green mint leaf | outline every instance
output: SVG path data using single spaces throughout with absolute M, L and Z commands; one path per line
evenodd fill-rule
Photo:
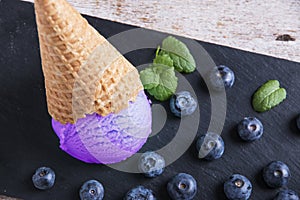
M 175 74 L 174 68 L 165 65 L 159 64 L 153 64 L 153 65 L 140 72 L 140 77 L 144 87 L 149 93 L 150 95 L 154 96 L 156 100 L 164 101 L 170 98 L 172 94 L 174 94 L 176 90 L 177 86 L 177 80 L 178 80 Z
M 195 70 L 195 66 L 196 65 L 192 64 L 186 60 L 179 56 L 175 54 L 168 52 L 168 53 L 163 51 L 162 49 L 162 54 L 167 54 L 170 56 L 173 61 L 173 65 L 174 67 L 178 72 L 189 73 L 193 72 Z
M 169 55 L 165 54 L 163 55 L 156 55 L 155 60 L 154 58 L 153 63 L 158 64 L 167 65 L 165 66 L 173 67 L 173 61 Z
M 161 85 L 158 85 L 158 86 L 149 90 L 148 89 L 149 94 L 155 97 L 155 99 L 159 100 L 160 101 L 164 101 L 170 98 L 173 93 L 172 91 L 165 87 Z
M 255 92 L 253 96 L 252 103 L 254 110 L 258 112 L 263 112 L 267 111 L 281 103 L 285 98 L 286 100 L 286 91 L 284 88 L 280 88 L 280 84 L 279 81 L 275 80 L 270 80 L 264 84 Z
M 157 87 L 159 84 L 159 78 L 160 80 L 159 74 L 155 73 L 157 72 L 153 70 L 155 69 L 151 67 L 148 67 L 140 72 L 140 78 L 142 83 L 144 87 L 144 89 L 151 89 Z
M 196 64 L 194 59 L 189 50 L 185 44 L 174 37 L 170 36 L 167 37 L 167 38 L 163 40 L 162 45 L 162 49 L 157 51 L 158 55 L 168 55 L 173 61 L 173 65 L 178 72 L 190 73 L 194 71 L 196 67 Z

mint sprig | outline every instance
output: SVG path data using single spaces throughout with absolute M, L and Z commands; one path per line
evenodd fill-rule
M 176 90 L 177 86 L 177 80 L 178 80 L 175 74 L 174 68 L 165 65 L 159 64 L 154 64 L 140 72 L 140 78 L 145 89 L 148 91 L 150 95 L 154 96 L 156 100 L 164 101 L 170 98 L 172 94 L 174 94 Z
M 255 92 L 253 96 L 252 103 L 254 110 L 258 112 L 263 112 L 267 111 L 281 103 L 285 98 L 286 100 L 286 91 L 284 88 L 280 88 L 280 84 L 279 81 L 275 80 L 270 80 L 264 84 Z
M 169 36 L 162 41 L 162 47 L 158 46 L 156 52 L 156 56 L 153 61 L 153 63 L 149 67 L 145 69 L 140 72 L 140 78 L 144 87 L 148 92 L 151 95 L 156 99 L 162 101 L 169 99 L 171 95 L 175 93 L 177 87 L 177 83 L 178 79 L 175 74 L 175 69 L 179 72 L 190 73 L 195 70 L 196 66 L 194 59 L 186 45 L 172 36 Z

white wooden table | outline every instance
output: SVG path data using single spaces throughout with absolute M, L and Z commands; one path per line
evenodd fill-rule
M 156 30 L 188 37 L 245 50 L 300 62 L 300 0 L 67 0 L 81 13 L 101 18 Z M 289 34 L 297 40 L 287 42 L 275 41 L 276 37 L 282 34 Z M 32 2 L 34 0 L 24 0 Z

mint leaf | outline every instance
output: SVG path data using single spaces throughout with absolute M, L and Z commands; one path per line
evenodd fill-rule
M 173 61 L 170 56 L 166 54 L 162 55 L 159 55 L 160 48 L 159 46 L 156 52 L 156 56 L 154 60 L 153 59 L 153 63 L 158 64 L 167 65 L 165 66 L 173 67 Z
M 162 101 L 169 99 L 171 95 L 175 93 L 177 86 L 177 80 L 178 80 L 175 74 L 174 68 L 160 64 L 153 64 L 153 65 L 140 72 L 140 78 L 142 82 L 144 87 L 149 93 L 151 95 L 155 97 L 155 99 Z
M 144 89 L 151 89 L 158 86 L 159 84 L 159 78 L 160 80 L 159 74 L 156 73 L 153 68 L 150 67 L 140 72 L 140 78 L 142 83 L 144 87 Z
M 195 61 L 189 50 L 185 44 L 174 37 L 170 36 L 167 37 L 167 38 L 163 40 L 162 44 L 162 48 L 160 51 L 158 48 L 158 55 L 164 56 L 167 55 L 173 60 L 173 65 L 178 72 L 181 72 L 190 73 L 194 71 L 196 67 Z
M 264 84 L 255 92 L 253 96 L 252 103 L 254 110 L 258 112 L 263 112 L 267 111 L 281 103 L 285 98 L 286 100 L 286 91 L 284 88 L 280 88 L 280 84 L 279 81 L 275 80 L 270 80 Z
M 155 97 L 155 99 L 159 100 L 160 101 L 164 101 L 170 98 L 171 96 L 174 92 L 173 92 L 167 88 L 161 85 L 160 85 L 156 87 L 149 90 L 148 89 L 149 94 Z

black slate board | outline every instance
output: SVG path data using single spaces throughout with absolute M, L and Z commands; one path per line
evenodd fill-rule
M 296 130 L 295 118 L 300 111 L 300 64 L 292 62 L 203 42 L 199 42 L 211 56 L 216 64 L 224 64 L 232 67 L 236 75 L 236 82 L 233 88 L 227 92 L 227 113 L 226 122 L 222 133 L 226 146 L 225 154 L 221 159 L 211 162 L 199 161 L 196 156 L 194 143 L 176 162 L 166 168 L 162 176 L 154 179 L 148 179 L 139 174 L 131 174 L 120 172 L 106 166 L 86 164 L 74 159 L 59 149 L 59 142 L 51 127 L 50 118 L 47 112 L 43 77 L 41 68 L 37 33 L 34 15 L 33 4 L 21 2 L 17 0 L 0 0 L 0 131 L 1 135 L 0 144 L 0 194 L 4 194 L 32 200 L 55 200 L 78 199 L 78 189 L 83 182 L 92 178 L 100 180 L 106 188 L 105 199 L 114 200 L 121 199 L 128 189 L 137 185 L 141 184 L 153 189 L 159 199 L 168 199 L 166 188 L 167 181 L 176 173 L 183 172 L 192 174 L 198 182 L 198 193 L 196 199 L 212 200 L 217 199 L 226 199 L 222 187 L 223 182 L 233 173 L 240 173 L 245 175 L 252 181 L 254 190 L 251 199 L 258 200 L 272 199 L 278 190 L 268 189 L 261 179 L 261 168 L 273 160 L 282 160 L 288 164 L 292 173 L 289 187 L 300 193 L 299 185 L 300 169 L 300 133 Z M 271 111 L 261 114 L 255 113 L 251 107 L 251 95 L 260 85 L 270 79 L 278 79 L 287 90 L 288 96 L 286 101 Z M 200 74 L 194 73 L 185 76 L 189 81 L 197 95 L 200 108 L 201 119 L 198 134 L 206 132 L 210 117 L 210 98 Z M 238 137 L 235 130 L 236 124 L 245 116 L 257 116 L 264 122 L 265 132 L 261 139 L 253 143 L 242 142 Z M 150 138 L 141 151 L 159 149 L 170 141 L 176 131 L 178 120 L 170 114 L 167 103 L 162 103 L 168 113 L 167 123 L 159 134 Z M 56 170 L 57 180 L 55 187 L 48 191 L 37 191 L 30 180 L 35 169 L 43 165 L 49 166 Z M 131 29 L 135 27 L 90 17 L 86 17 L 90 23 L 106 37 Z M 126 56 L 135 66 L 151 62 L 154 56 L 154 49 L 143 49 L 128 53 Z M 161 36 L 166 34 L 144 30 L 145 38 Z

